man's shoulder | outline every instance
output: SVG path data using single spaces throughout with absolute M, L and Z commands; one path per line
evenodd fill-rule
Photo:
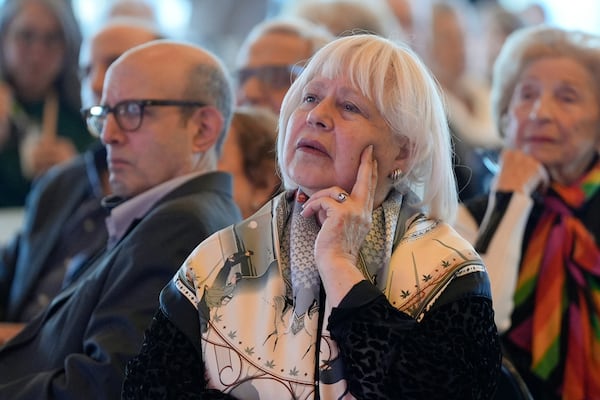
M 217 192 L 205 191 L 200 191 L 196 192 L 183 194 L 175 197 L 170 197 L 159 202 L 150 210 L 143 220 L 147 220 L 168 214 L 174 215 L 189 215 L 191 219 L 195 216 L 208 219 L 218 217 L 224 214 L 232 216 L 233 223 L 238 222 L 240 218 L 239 213 L 232 199 Z
M 151 235 L 157 240 L 171 235 L 192 236 L 197 240 L 196 244 L 211 234 L 230 225 L 237 223 L 242 219 L 238 208 L 235 204 L 231 195 L 227 190 L 221 191 L 189 182 L 181 186 L 187 186 L 186 191 L 179 187 L 167 195 L 154 206 L 142 219 L 137 222 L 138 227 L 130 232 L 131 240 L 135 240 L 138 235 Z
M 188 214 L 204 219 L 212 220 L 212 219 L 228 221 L 227 225 L 235 223 L 241 220 L 241 216 L 238 208 L 234 202 L 231 191 L 230 180 L 224 178 L 222 174 L 214 173 L 202 175 L 184 183 L 170 192 L 154 206 L 148 216 L 167 213 L 180 214 Z

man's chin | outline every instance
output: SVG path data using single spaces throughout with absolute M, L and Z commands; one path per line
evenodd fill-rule
M 132 190 L 131 190 L 130 186 L 121 180 L 113 179 L 112 176 L 109 181 L 111 189 L 113 195 L 123 198 L 127 198 L 131 197 Z

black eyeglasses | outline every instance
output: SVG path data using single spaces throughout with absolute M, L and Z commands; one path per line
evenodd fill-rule
M 123 131 L 130 132 L 135 131 L 141 127 L 145 107 L 164 106 L 193 107 L 205 107 L 207 104 L 195 101 L 177 100 L 126 100 L 118 103 L 112 107 L 105 105 L 96 105 L 86 109 L 81 110 L 82 114 L 86 121 L 89 130 L 92 135 L 98 137 L 101 135 L 109 113 L 113 113 L 118 125 Z
M 255 77 L 262 83 L 274 89 L 283 89 L 288 88 L 291 84 L 303 70 L 303 67 L 298 65 L 270 65 L 253 68 L 243 68 L 237 71 L 237 78 L 238 86 L 244 85 L 246 81 L 253 77 Z

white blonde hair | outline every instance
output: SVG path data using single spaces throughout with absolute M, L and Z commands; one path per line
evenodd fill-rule
M 277 148 L 279 157 L 278 162 L 284 185 L 288 190 L 299 186 L 288 175 L 282 160 L 287 124 L 294 110 L 301 104 L 303 88 L 315 77 L 332 78 L 344 75 L 366 98 L 373 102 L 393 133 L 408 139 L 408 165 L 403 178 L 395 184 L 397 189 L 402 191 L 408 188 L 421 195 L 421 206 L 434 218 L 450 221 L 454 218 L 457 205 L 456 185 L 452 165 L 450 135 L 444 106 L 438 85 L 425 65 L 408 46 L 375 35 L 359 34 L 334 40 L 318 51 L 309 62 L 304 71 L 292 85 L 283 100 L 279 122 L 279 132 Z

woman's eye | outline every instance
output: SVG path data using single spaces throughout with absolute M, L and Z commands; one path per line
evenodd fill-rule
M 357 113 L 361 111 L 353 104 L 351 103 L 344 103 L 343 105 L 343 109 L 346 111 L 353 112 Z
M 515 99 L 520 100 L 530 100 L 534 99 L 537 95 L 538 91 L 539 91 L 535 84 L 527 83 L 521 83 L 516 86 L 515 95 Z
M 316 97 L 313 95 L 305 95 L 303 98 L 303 102 L 307 103 L 311 103 L 315 101 L 316 101 Z
M 572 95 L 563 95 L 559 97 L 561 98 L 563 102 L 568 103 L 572 103 L 576 101 L 576 97 Z
M 563 90 L 558 93 L 558 98 L 562 101 L 566 103 L 570 103 L 575 102 L 578 98 L 578 97 L 577 93 L 573 90 Z
M 520 94 L 520 98 L 524 100 L 529 100 L 535 97 L 535 95 L 534 91 L 530 90 L 522 90 Z

